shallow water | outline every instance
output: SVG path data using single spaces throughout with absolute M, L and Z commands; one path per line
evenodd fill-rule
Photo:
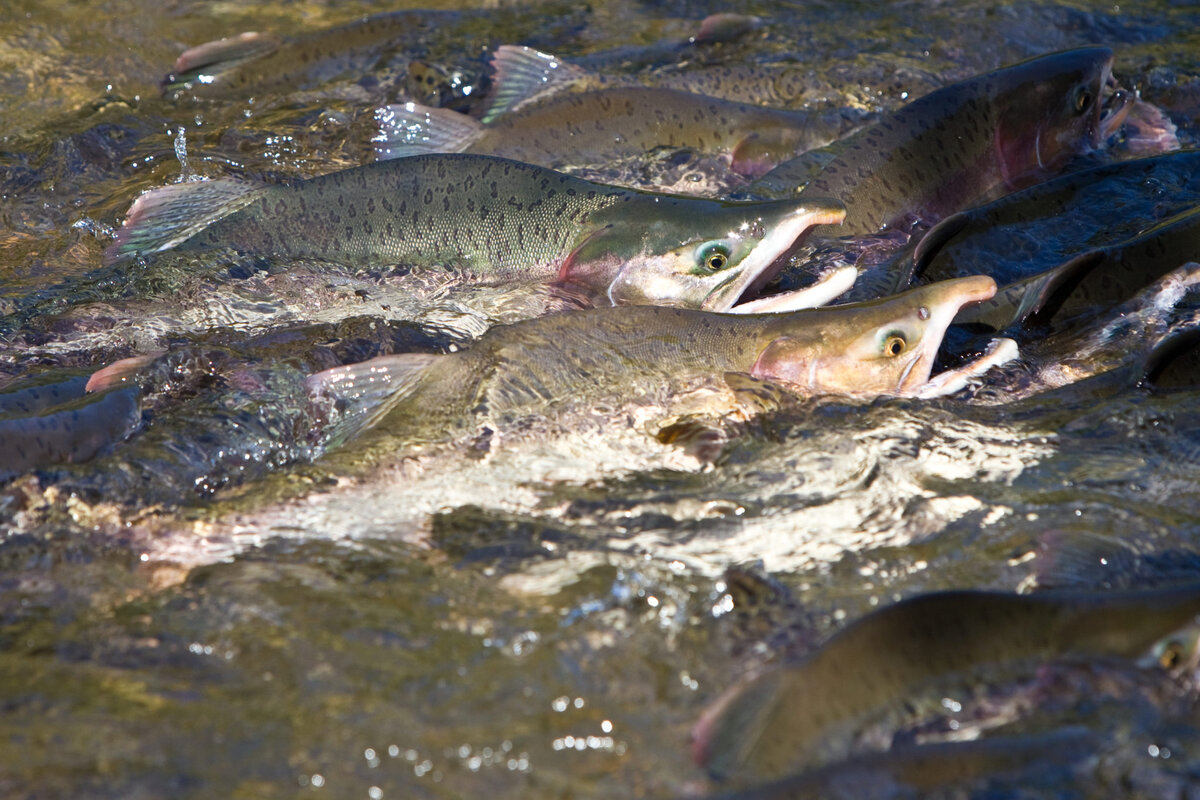
M 486 452 L 451 451 L 403 462 L 356 447 L 313 463 L 298 379 L 309 372 L 395 350 L 442 351 L 545 304 L 542 295 L 482 289 L 466 293 L 443 276 L 361 274 L 308 264 L 266 269 L 187 258 L 101 270 L 108 234 L 140 191 L 192 174 L 284 178 L 319 174 L 367 159 L 371 104 L 403 98 L 403 69 L 412 54 L 481 86 L 483 46 L 523 42 L 616 72 L 655 68 L 675 78 L 716 65 L 789 65 L 811 72 L 811 92 L 796 104 L 886 110 L 945 83 L 1046 51 L 1093 42 L 1114 47 L 1117 79 L 1169 113 L 1186 147 L 1200 132 L 1200 14 L 1184 5 L 856 3 L 750 5 L 769 25 L 742 39 L 700 49 L 670 49 L 723 4 L 616 2 L 588 10 L 554 2 L 454 16 L 368 69 L 321 84 L 228 99 L 161 96 L 157 85 L 183 48 L 244 30 L 311 31 L 391 8 L 371 3 L 123 3 L 16 2 L 0 12 L 0 381 L 91 371 L 121 358 L 162 349 L 137 435 L 90 463 L 45 467 L 0 488 L 0 794 L 12 797 L 672 797 L 714 790 L 688 753 L 688 730 L 704 708 L 738 677 L 767 662 L 804 653 L 829 632 L 880 604 L 924 590 L 1056 583 L 1088 587 L 1194 577 L 1200 505 L 1199 382 L 1185 361 L 1158 386 L 1121 373 L 1014 402 L 994 403 L 1011 375 L 966 395 L 933 401 L 777 400 L 755 421 L 725 419 L 670 446 L 648 436 L 666 399 L 580 410 L 499 434 Z M 902 727 L 900 740 L 994 727 L 1016 735 L 1082 723 L 1100 736 L 1095 753 L 1024 778 L 1004 769 L 949 797 L 1009 791 L 1020 797 L 1165 797 L 1196 791 L 1200 758 L 1195 679 L 1107 664 L 1065 664 L 1030 696 L 1019 680 L 979 687 L 980 698 Z M 1170 550 L 1169 566 L 1132 573 L 1074 563 L 1064 540 L 1123 561 Z M 683 154 L 665 174 L 697 169 Z M 1152 199 L 1126 201 L 1153 218 Z

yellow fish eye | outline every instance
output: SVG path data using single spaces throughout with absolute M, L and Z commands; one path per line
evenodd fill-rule
M 883 345 L 883 354 L 888 357 L 896 357 L 904 353 L 907 348 L 907 342 L 899 333 L 892 333 L 886 339 Z
M 1074 97 L 1074 107 L 1076 112 L 1082 112 L 1090 106 L 1092 99 L 1092 95 L 1090 91 L 1087 87 L 1079 87 L 1076 91 Z
M 692 270 L 693 274 L 704 275 L 709 275 L 725 269 L 731 265 L 730 252 L 728 246 L 722 241 L 711 241 L 703 244 L 696 250 L 696 263 Z
M 1177 640 L 1170 640 L 1164 644 L 1158 658 L 1159 665 L 1168 670 L 1177 667 L 1183 660 L 1183 644 Z

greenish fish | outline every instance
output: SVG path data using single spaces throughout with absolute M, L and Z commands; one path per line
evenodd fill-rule
M 659 147 L 685 148 L 704 154 L 728 158 L 732 171 L 749 176 L 760 175 L 782 160 L 831 142 L 859 121 L 842 111 L 817 112 L 776 109 L 700 95 L 675 89 L 637 85 L 604 87 L 583 91 L 557 92 L 545 90 L 546 63 L 561 64 L 554 57 L 525 48 L 504 48 L 498 51 L 494 93 L 498 98 L 482 121 L 454 111 L 409 103 L 384 106 L 375 115 L 381 129 L 374 140 L 378 157 L 387 158 L 434 152 L 464 152 L 494 155 L 554 168 L 603 163 L 645 154 Z M 521 57 L 534 62 L 528 66 L 513 64 Z
M 693 756 L 715 776 L 755 780 L 778 779 L 818 762 L 845 756 L 857 727 L 901 708 L 926 692 L 943 698 L 997 674 L 1011 675 L 1055 659 L 1112 657 L 1167 660 L 1166 649 L 1181 647 L 1176 633 L 1190 624 L 1200 612 L 1200 583 L 1163 589 L 1123 592 L 1046 592 L 1024 595 L 982 591 L 949 591 L 916 596 L 873 612 L 838 632 L 809 657 L 797 663 L 766 670 L 730 690 L 702 715 L 693 730 Z
M 1153 225 L 1142 233 L 1127 240 L 1085 252 L 1057 266 L 1005 286 L 988 302 L 964 315 L 962 322 L 978 323 L 1000 331 L 1018 325 L 1038 328 L 1061 327 L 1069 320 L 1085 313 L 1117 304 L 1132 297 L 1200 253 L 1200 207 L 1195 207 Z
M 845 202 L 848 214 L 842 230 L 846 235 L 868 235 L 891 227 L 908 231 L 918 222 L 933 223 L 967 206 L 1045 179 L 1074 155 L 1099 147 L 1120 125 L 1127 110 L 1126 93 L 1110 88 L 1112 51 L 1103 47 L 1090 47 L 1046 55 L 944 87 L 914 101 L 836 144 L 836 157 L 809 182 L 810 160 L 784 163 L 752 185 L 749 191 L 766 196 L 788 196 L 807 181 L 798 196 L 836 197 Z
M 755 299 L 812 225 L 838 223 L 844 212 L 837 201 L 794 200 L 759 203 L 735 203 L 641 192 L 592 183 L 531 165 L 484 156 L 434 155 L 379 162 L 288 184 L 269 185 L 230 179 L 180 183 L 153 190 L 136 199 L 107 254 L 108 262 L 168 250 L 233 251 L 242 255 L 327 261 L 356 267 L 433 266 L 448 268 L 477 283 L 537 282 L 556 283 L 592 293 L 603 303 L 673 305 L 714 310 L 780 310 L 824 304 L 853 283 L 853 268 L 834 271 L 816 285 L 781 297 Z
M 886 299 L 853 305 L 776 314 L 735 315 L 643 306 L 599 309 L 550 316 L 491 328 L 467 350 L 443 355 L 417 354 L 392 355 L 320 372 L 308 379 L 314 397 L 332 399 L 331 443 L 336 444 L 363 429 L 377 426 L 409 443 L 443 440 L 475 430 L 483 418 L 490 427 L 503 427 L 506 419 L 544 413 L 567 403 L 586 403 L 608 395 L 634 398 L 666 392 L 667 396 L 697 381 L 737 373 L 783 384 L 799 394 L 893 395 L 926 396 L 955 390 L 972 377 L 1016 354 L 1003 347 L 957 371 L 930 376 L 943 333 L 962 306 L 989 298 L 996 288 L 991 279 L 979 276 L 928 286 Z
M 524 46 L 503 45 L 495 49 L 490 62 L 494 75 L 493 84 L 488 94 L 488 105 L 479 118 L 486 124 L 564 92 L 576 93 L 639 86 L 671 89 L 759 106 L 776 106 L 789 107 L 813 93 L 811 70 L 793 65 L 752 66 L 727 64 L 677 73 L 650 72 L 637 75 L 597 72 L 548 53 Z

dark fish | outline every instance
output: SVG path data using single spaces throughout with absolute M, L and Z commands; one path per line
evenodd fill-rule
M 1097 147 L 1121 125 L 1126 96 L 1120 90 L 1106 99 L 1113 55 L 1109 48 L 1091 47 L 1052 54 L 971 78 L 929 93 L 836 144 L 837 157 L 803 188 L 799 196 L 831 196 L 846 202 L 845 235 L 867 235 L 890 227 L 909 231 L 916 222 L 932 223 L 971 204 L 1031 184 L 1052 174 L 1073 155 Z M 749 188 L 765 195 L 788 196 L 808 178 L 810 162 L 801 159 L 799 176 L 789 162 L 781 165 Z
M 451 111 L 410 103 L 387 106 L 376 114 L 381 129 L 375 140 L 377 153 L 382 159 L 433 152 L 467 152 L 500 156 L 553 168 L 598 164 L 645 154 L 659 147 L 683 148 L 710 155 L 727 157 L 734 172 L 751 176 L 760 175 L 784 159 L 831 142 L 859 121 L 837 110 L 825 113 L 774 109 L 667 88 L 635 85 L 557 92 L 547 76 L 568 77 L 568 65 L 552 56 L 525 47 L 499 49 L 495 56 L 494 101 L 482 121 Z
M 961 307 L 991 296 L 995 284 L 988 278 L 968 278 L 923 288 L 880 301 L 782 314 L 738 315 L 638 306 L 554 315 L 490 329 L 467 350 L 444 355 L 401 354 L 319 372 L 308 380 L 316 398 L 331 398 L 335 421 L 330 437 L 334 444 L 376 424 L 407 442 L 440 441 L 474 429 L 484 420 L 492 427 L 508 418 L 542 413 L 564 405 L 617 395 L 628 398 L 672 392 L 702 379 L 719 379 L 726 373 L 745 373 L 759 379 L 777 381 L 802 394 L 836 393 L 870 397 L 882 394 L 921 396 L 955 390 L 964 380 L 1015 354 L 1004 348 L 960 370 L 930 378 L 943 333 Z
M 989 274 L 1002 286 L 1058 266 L 1082 252 L 1134 237 L 1164 218 L 1200 206 L 1200 151 L 1182 151 L 1150 158 L 1119 162 L 1065 175 L 945 218 L 921 238 L 913 253 L 913 271 L 915 279 L 930 282 L 973 274 Z
M 1055 402 L 1069 408 L 1079 408 L 1083 397 L 1093 402 L 1147 382 L 1160 385 L 1163 369 L 1184 373 L 1164 380 L 1181 382 L 1195 387 L 1200 370 L 1195 369 L 1195 343 L 1200 337 L 1200 314 L 1195 287 L 1200 285 L 1200 264 L 1192 262 L 1175 269 L 1121 303 L 1098 311 L 1061 330 L 1016 332 L 1021 341 L 1022 358 L 988 377 L 987 382 L 971 387 L 971 403 L 1010 406 L 1016 400 L 1036 395 L 1047 395 L 1035 404 L 1043 407 Z M 963 330 L 956 328 L 950 332 L 957 338 Z M 974 309 L 965 309 L 964 318 Z
M 141 425 L 140 392 L 137 387 L 127 387 L 96 394 L 85 393 L 86 377 L 75 377 L 53 383 L 34 383 L 8 389 L 0 394 L 0 473 L 0 480 L 6 480 L 29 470 L 54 464 L 83 462 L 90 459 L 109 446 L 125 439 Z
M 133 204 L 107 255 L 109 261 L 167 250 L 232 251 L 242 255 L 328 261 L 359 267 L 403 265 L 445 267 L 479 283 L 556 282 L 594 291 L 606 304 L 643 303 L 726 310 L 742 299 L 751 299 L 779 270 L 784 258 L 813 224 L 837 223 L 844 213 L 835 201 L 736 203 L 645 193 L 592 183 L 530 165 L 483 156 L 435 155 L 380 162 L 289 184 L 269 185 L 230 179 L 175 184 L 145 193 Z M 822 304 L 846 289 L 854 277 L 849 269 L 812 289 L 816 294 L 792 293 L 766 311 Z
M 1029 328 L 1062 327 L 1075 316 L 1122 302 L 1195 257 L 1200 251 L 1200 206 L 1161 221 L 1139 235 L 1125 241 L 1083 253 L 1062 264 L 1037 274 L 1008 284 L 983 306 L 963 315 L 962 322 L 977 323 L 1000 331 L 1020 324 Z
M 1192 622 L 1200 611 L 1200 583 L 1180 587 L 1134 592 L 1047 592 L 1025 595 L 978 591 L 949 591 L 916 596 L 871 613 L 843 629 L 804 661 L 767 670 L 730 690 L 702 716 L 693 731 L 693 755 L 715 776 L 762 780 L 783 777 L 816 762 L 845 755 L 855 727 L 875 716 L 896 710 L 925 691 L 943 697 L 990 675 L 1027 670 L 1052 659 L 1112 657 L 1139 659 L 1157 651 L 1161 643 Z

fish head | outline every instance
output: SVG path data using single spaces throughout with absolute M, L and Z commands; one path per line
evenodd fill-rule
M 989 276 L 974 276 L 936 283 L 881 300 L 779 316 L 779 322 L 765 342 L 750 372 L 754 377 L 785 382 L 808 394 L 831 393 L 854 395 L 922 395 L 922 390 L 930 381 L 933 364 L 946 331 L 961 307 L 993 297 L 997 285 Z
M 736 203 L 663 196 L 661 205 L 642 203 L 620 208 L 622 218 L 596 216 L 607 224 L 591 233 L 563 262 L 558 275 L 559 283 L 578 285 L 603 293 L 612 305 L 659 305 L 727 312 L 740 301 L 751 299 L 780 272 L 788 257 L 813 225 L 841 223 L 846 208 L 838 201 L 821 199 Z
M 1114 53 L 1107 47 L 1086 47 L 1043 56 L 997 73 L 1003 84 L 997 88 L 998 117 L 995 141 L 1004 178 L 1010 189 L 1022 187 L 1035 178 L 1058 168 L 1071 157 L 1097 148 L 1118 129 L 1129 109 L 1128 94 L 1117 88 L 1111 74 Z

